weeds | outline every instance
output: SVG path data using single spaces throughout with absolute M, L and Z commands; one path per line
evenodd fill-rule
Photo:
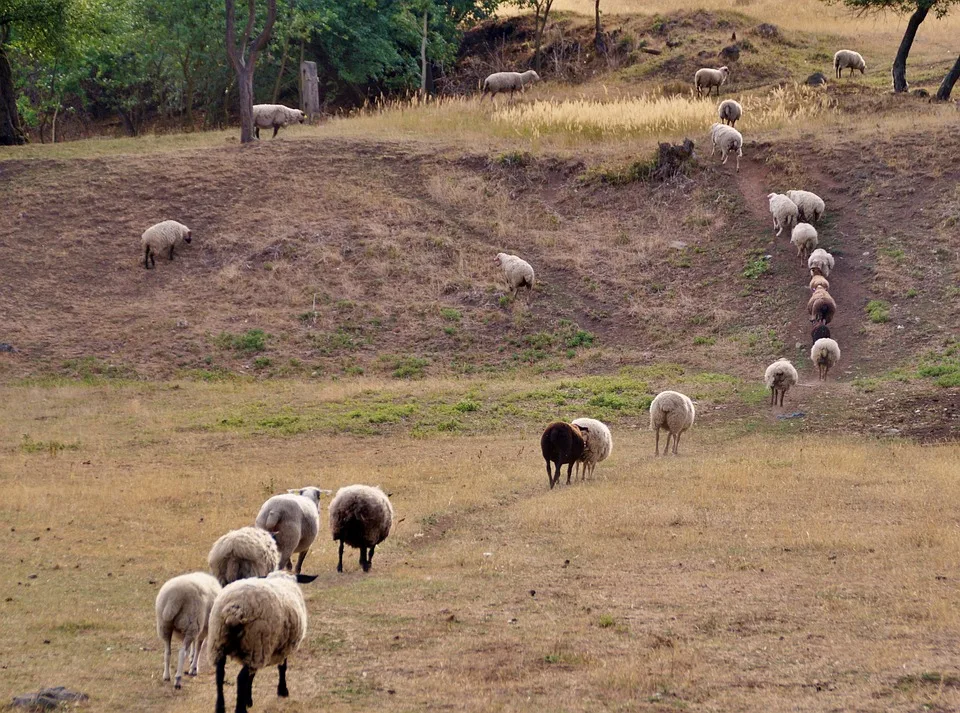
M 881 300 L 870 300 L 865 308 L 865 312 L 872 323 L 887 323 L 890 319 L 890 308 L 888 303 Z
M 253 353 L 262 351 L 266 349 L 266 343 L 269 336 L 261 329 L 251 329 L 245 333 L 237 335 L 223 332 L 215 338 L 214 343 L 219 347 L 225 349 L 232 349 L 236 351 L 247 353 Z

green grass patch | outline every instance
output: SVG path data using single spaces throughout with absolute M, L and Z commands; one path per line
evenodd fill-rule
M 941 351 L 928 353 L 922 357 L 920 365 L 917 369 L 917 375 L 923 378 L 932 379 L 939 387 L 950 388 L 960 386 L 960 342 L 954 341 Z
M 755 280 L 770 270 L 770 262 L 765 255 L 757 255 L 749 260 L 741 274 L 745 278 Z
M 876 323 L 887 323 L 890 319 L 890 308 L 888 303 L 882 300 L 870 300 L 866 306 L 865 311 L 871 322 Z
M 242 334 L 232 334 L 227 332 L 223 332 L 214 339 L 215 346 L 225 349 L 230 349 L 245 353 L 253 353 L 264 351 L 267 345 L 267 340 L 270 336 L 261 329 L 252 329 Z
M 57 440 L 37 440 L 24 433 L 19 448 L 22 453 L 48 453 L 52 455 L 68 450 L 73 451 L 80 449 L 80 441 L 69 442 L 65 442 Z

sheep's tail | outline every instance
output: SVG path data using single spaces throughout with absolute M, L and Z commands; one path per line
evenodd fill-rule
M 215 662 L 237 651 L 243 635 L 244 628 L 248 618 L 240 603 L 234 602 L 224 607 L 220 614 L 218 625 L 215 630 L 211 632 L 208 642 L 208 657 Z
M 279 512 L 275 510 L 271 510 L 268 514 L 262 528 L 268 532 L 272 533 L 276 532 L 279 521 L 281 516 Z
M 163 642 L 168 642 L 172 639 L 173 631 L 173 622 L 179 612 L 180 608 L 175 602 L 167 602 L 161 612 L 157 624 L 157 630 L 158 636 Z
M 242 577 L 241 570 L 241 562 L 236 557 L 232 556 L 227 559 L 224 575 L 224 584 L 236 581 Z

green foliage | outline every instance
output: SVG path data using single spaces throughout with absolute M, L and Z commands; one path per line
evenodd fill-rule
M 214 343 L 219 347 L 233 349 L 240 352 L 251 353 L 263 351 L 266 347 L 266 341 L 269 336 L 262 329 L 252 329 L 243 334 L 236 335 L 224 332 L 217 336 Z
M 452 308 L 441 308 L 440 313 L 443 318 L 449 321 L 458 322 L 462 319 L 462 314 L 459 310 Z
M 878 323 L 884 323 L 889 321 L 890 317 L 889 313 L 890 308 L 887 302 L 880 300 L 870 300 L 866 306 L 865 310 L 871 322 Z
M 952 341 L 946 348 L 939 352 L 930 352 L 924 356 L 917 370 L 917 375 L 924 378 L 933 379 L 938 386 L 945 388 L 951 388 L 960 386 L 960 342 Z
M 769 261 L 765 255 L 757 255 L 747 263 L 741 275 L 748 279 L 756 279 L 770 270 Z
M 54 455 L 65 450 L 77 450 L 81 447 L 79 441 L 67 443 L 56 440 L 50 440 L 46 441 L 33 439 L 28 434 L 24 434 L 20 446 L 20 450 L 25 453 L 40 453 L 45 452 Z
M 408 356 L 393 358 L 390 362 L 393 370 L 392 374 L 394 378 L 403 379 L 419 379 L 424 377 L 424 368 L 430 364 L 430 359 Z

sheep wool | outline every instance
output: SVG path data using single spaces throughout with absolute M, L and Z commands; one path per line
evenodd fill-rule
M 313 486 L 294 490 L 272 497 L 265 502 L 258 513 L 255 523 L 257 527 L 271 534 L 276 542 L 280 558 L 279 568 L 292 568 L 291 556 L 295 553 L 300 553 L 295 570 L 299 575 L 304 560 L 319 531 L 319 502 L 323 491 Z
M 840 349 L 838 343 L 834 340 L 830 338 L 820 338 L 814 344 L 811 350 L 811 361 L 818 366 L 819 374 L 819 380 L 824 381 L 830 369 L 838 363 L 840 356 Z
M 278 568 L 280 556 L 276 543 L 271 535 L 262 529 L 254 527 L 245 527 L 225 533 L 214 544 L 208 556 L 208 562 L 211 572 L 223 586 L 240 579 L 255 577 L 264 577 Z
M 811 292 L 815 291 L 819 286 L 829 291 L 830 285 L 829 281 L 823 276 L 818 274 L 819 275 L 813 275 L 810 281 L 809 286 Z
M 536 71 L 529 70 L 522 73 L 514 72 L 499 72 L 491 74 L 485 78 L 482 89 L 481 100 L 489 93 L 492 99 L 497 93 L 509 91 L 511 96 L 517 91 L 524 92 L 526 85 L 542 81 Z
M 711 137 L 713 145 L 711 156 L 715 155 L 717 148 L 721 149 L 722 164 L 726 164 L 729 153 L 733 153 L 737 156 L 736 167 L 737 172 L 739 172 L 739 165 L 742 154 L 743 137 L 740 132 L 730 126 L 718 123 L 714 123 L 711 128 Z
M 656 432 L 655 455 L 659 455 L 659 438 L 661 429 L 667 429 L 668 435 L 663 454 L 667 455 L 670 444 L 671 436 L 673 440 L 673 454 L 676 455 L 680 436 L 693 425 L 695 418 L 695 408 L 691 399 L 683 394 L 675 391 L 664 391 L 657 395 L 653 400 L 650 407 L 650 428 Z
M 577 418 L 570 423 L 579 428 L 584 439 L 584 452 L 577 464 L 582 481 L 588 473 L 592 477 L 596 464 L 603 461 L 611 455 L 613 447 L 612 435 L 608 426 L 599 420 L 588 418 Z
M 798 223 L 798 208 L 785 194 L 771 193 L 768 196 L 769 208 L 772 215 L 777 236 L 779 236 L 784 228 L 790 229 Z
M 851 77 L 855 69 L 858 70 L 863 74 L 865 73 L 865 62 L 862 56 L 857 52 L 850 50 L 843 49 L 836 52 L 833 59 L 833 64 L 835 71 L 836 78 L 841 78 L 843 69 L 849 68 Z
M 825 211 L 825 203 L 819 196 L 811 192 L 802 190 L 791 190 L 786 192 L 786 196 L 797 206 L 800 220 L 808 223 L 819 222 Z
M 807 307 L 811 322 L 818 322 L 824 325 L 828 324 L 832 319 L 836 311 L 836 304 L 834 300 L 827 290 L 821 286 L 814 290 L 808 302 Z
M 273 104 L 258 104 L 253 106 L 253 115 L 256 138 L 260 138 L 259 129 L 274 127 L 273 138 L 277 135 L 279 128 L 295 123 L 302 123 L 306 120 L 304 113 L 298 109 L 292 109 L 283 105 Z
M 394 515 L 393 507 L 387 495 L 380 488 L 358 484 L 340 488 L 330 503 L 328 511 L 332 539 L 339 542 L 339 557 L 337 572 L 343 572 L 343 553 L 345 544 L 360 550 L 360 565 L 364 572 L 368 572 L 371 568 L 375 547 L 386 539 L 391 531 Z
M 818 248 L 810 254 L 807 263 L 811 276 L 821 275 L 827 279 L 834 267 L 835 262 L 833 256 L 828 252 L 822 248 Z
M 530 264 L 517 256 L 501 252 L 494 257 L 495 264 L 500 267 L 506 280 L 508 287 L 514 295 L 518 294 L 520 287 L 526 287 L 532 291 L 535 277 L 534 270 Z
M 162 586 L 157 596 L 155 605 L 157 633 L 164 646 L 163 667 L 163 681 L 170 681 L 170 665 L 171 645 L 173 634 L 179 634 L 182 638 L 175 678 L 175 689 L 181 689 L 186 655 L 192 655 L 192 660 L 188 675 L 197 676 L 201 646 L 208 633 L 208 618 L 214 601 L 222 588 L 215 578 L 204 572 L 195 572 L 171 578 Z
M 786 393 L 790 388 L 798 383 L 798 374 L 795 368 L 788 359 L 782 358 L 769 365 L 766 369 L 764 375 L 764 384 L 771 392 L 771 405 L 776 406 L 779 398 L 779 406 L 783 407 L 783 400 Z
M 709 96 L 712 87 L 716 87 L 718 97 L 720 92 L 720 86 L 726 82 L 729 74 L 729 67 L 723 66 L 718 69 L 706 68 L 699 69 L 695 74 L 695 88 L 698 97 L 702 97 L 704 88 Z
M 801 262 L 801 266 L 805 264 L 809 255 L 818 246 L 818 235 L 816 229 L 808 223 L 801 222 L 793 227 L 791 238 L 791 242 L 797 249 L 797 255 Z
M 736 121 L 740 119 L 742 114 L 742 107 L 738 101 L 728 99 L 721 102 L 718 107 L 718 114 L 722 123 L 728 124 L 732 127 L 735 126 Z
M 575 425 L 558 421 L 548 425 L 542 434 L 540 442 L 542 455 L 545 460 L 549 483 L 551 490 L 559 482 L 562 466 L 567 464 L 567 485 L 571 483 L 571 474 L 574 464 L 582 459 L 585 451 L 585 436 L 581 428 Z M 555 470 L 555 475 L 551 468 L 551 463 Z
M 819 339 L 828 338 L 831 336 L 830 328 L 823 324 L 820 324 L 813 329 L 811 333 L 811 339 L 812 343 L 816 343 Z
M 156 254 L 166 250 L 170 261 L 173 261 L 175 247 L 181 243 L 190 243 L 192 239 L 192 231 L 185 225 L 173 220 L 165 220 L 148 228 L 141 236 L 141 246 L 144 250 L 144 268 L 149 269 L 151 265 L 155 266 Z

